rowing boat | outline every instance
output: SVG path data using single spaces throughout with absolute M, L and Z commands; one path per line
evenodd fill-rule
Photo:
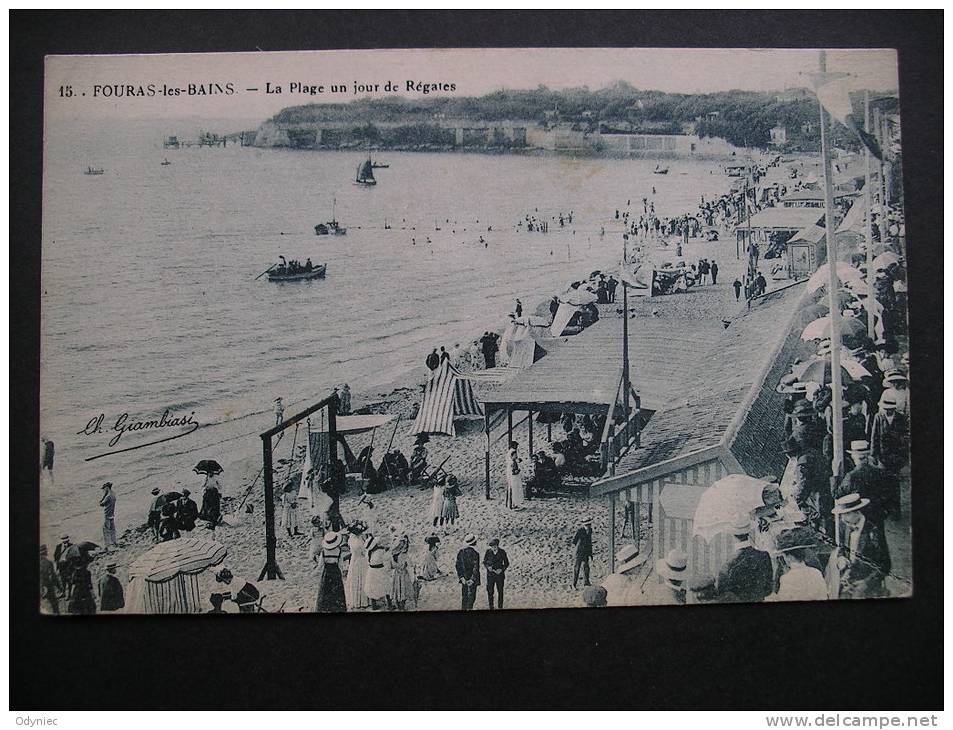
M 321 264 L 316 266 L 310 271 L 303 271 L 293 274 L 281 273 L 270 271 L 268 273 L 268 280 L 274 282 L 290 282 L 305 281 L 320 278 L 324 278 L 326 273 L 326 264 Z

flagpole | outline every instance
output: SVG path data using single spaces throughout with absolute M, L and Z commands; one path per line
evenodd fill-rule
M 871 153 L 865 143 L 865 190 L 866 224 L 865 229 L 868 299 L 865 307 L 867 315 L 867 332 L 872 341 L 875 337 L 874 324 L 874 313 L 871 301 L 873 290 L 870 285 L 873 275 L 873 250 L 872 229 L 873 201 L 871 187 Z M 865 130 L 870 134 L 871 129 L 870 110 L 870 92 L 865 90 Z
M 883 158 L 883 152 L 879 161 L 879 178 L 878 183 L 879 215 L 878 225 L 881 245 L 885 245 L 887 240 L 887 211 L 885 191 L 885 164 Z M 881 139 L 880 110 L 876 108 L 873 113 L 873 123 L 874 135 L 878 140 L 883 151 L 883 144 Z M 868 281 L 874 276 L 874 272 L 868 270 Z
M 627 295 L 628 285 L 623 280 L 623 347 L 622 351 L 623 363 L 622 367 L 623 395 L 624 412 L 626 421 L 626 429 L 628 428 L 629 412 L 629 392 L 630 388 L 629 383 L 629 353 L 628 330 L 628 310 Z M 627 241 L 623 237 L 623 262 L 627 265 Z M 610 412 L 607 418 L 612 419 L 613 414 Z
M 828 137 L 828 124 L 823 105 L 819 99 L 821 144 L 824 178 L 825 206 L 825 226 L 829 275 L 828 287 L 829 291 L 831 335 L 830 356 L 831 360 L 832 418 L 832 434 L 833 446 L 832 471 L 835 478 L 842 475 L 843 457 L 842 388 L 840 324 L 839 283 L 837 272 L 837 247 L 833 217 L 833 179 Z M 819 54 L 819 67 L 822 75 L 826 73 L 826 52 L 822 50 Z

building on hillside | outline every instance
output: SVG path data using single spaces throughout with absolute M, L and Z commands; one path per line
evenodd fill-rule
M 787 128 L 780 124 L 773 127 L 770 131 L 770 144 L 774 146 L 782 146 L 787 143 Z

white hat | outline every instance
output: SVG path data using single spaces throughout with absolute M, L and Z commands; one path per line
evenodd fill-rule
M 682 590 L 685 586 L 684 581 L 688 579 L 687 560 L 687 555 L 681 550 L 676 548 L 670 551 L 665 558 L 661 559 L 656 562 L 656 572 L 662 577 L 666 579 L 666 583 L 672 587 Z
M 473 546 L 477 544 L 477 540 L 476 536 L 471 533 L 465 536 L 464 542 L 469 546 Z
M 835 501 L 835 506 L 832 510 L 832 514 L 844 514 L 862 509 L 870 504 L 870 500 L 866 498 L 861 498 L 858 493 L 853 493 L 842 496 Z
M 848 451 L 851 453 L 860 454 L 867 454 L 870 449 L 869 442 L 865 440 L 855 440 L 850 442 Z

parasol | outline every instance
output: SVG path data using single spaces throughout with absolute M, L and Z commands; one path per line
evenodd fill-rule
M 874 258 L 872 263 L 874 270 L 881 269 L 885 269 L 891 265 L 900 262 L 900 257 L 892 251 L 887 250 L 880 254 L 875 258 Z
M 813 292 L 827 285 L 829 281 L 829 265 L 826 263 L 819 267 L 810 278 L 807 283 L 807 287 L 806 291 Z M 843 282 L 853 279 L 858 280 L 862 279 L 860 272 L 855 268 L 846 262 L 838 262 L 835 268 L 835 271 L 839 279 Z
M 194 575 L 222 562 L 228 553 L 226 547 L 220 543 L 196 538 L 181 538 L 160 543 L 141 556 L 129 566 L 129 578 L 141 578 L 151 583 L 160 583 L 165 582 L 181 574 Z
M 829 311 L 829 307 L 821 303 L 817 303 L 804 307 L 799 314 L 801 321 L 806 324 L 827 315 Z
M 763 489 L 771 483 L 764 479 L 757 479 L 744 474 L 732 474 L 713 483 L 702 495 L 696 508 L 693 523 L 695 533 L 709 541 L 717 534 L 730 531 L 737 520 L 749 514 L 755 509 L 763 505 Z
M 97 544 L 86 541 L 71 545 L 61 556 L 61 560 L 72 560 L 81 559 L 89 561 L 89 553 L 100 548 Z
M 805 327 L 801 335 L 801 339 L 805 341 L 829 338 L 831 333 L 831 325 L 830 316 L 826 315 L 811 322 Z M 866 327 L 860 320 L 853 317 L 842 317 L 840 323 L 840 333 L 842 339 L 862 334 L 866 331 Z
M 207 475 L 212 476 L 222 473 L 224 470 L 218 462 L 214 460 L 202 460 L 192 469 L 196 473 L 203 473 Z
M 800 382 L 814 382 L 822 385 L 831 383 L 831 365 L 828 357 L 817 357 L 794 366 L 792 372 Z M 844 384 L 849 384 L 856 380 L 869 375 L 868 371 L 861 365 L 847 355 L 842 355 L 841 360 L 842 379 Z

